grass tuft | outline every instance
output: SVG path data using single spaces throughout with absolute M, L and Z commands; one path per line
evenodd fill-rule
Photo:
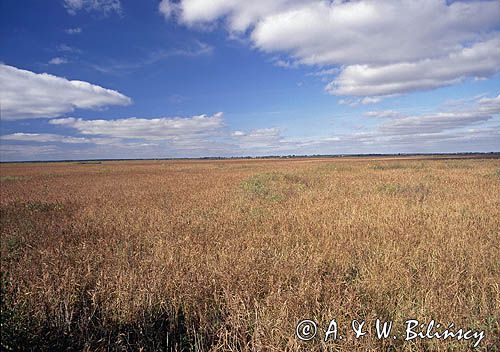
M 28 178 L 21 176 L 0 176 L 0 181 L 1 183 L 6 182 L 13 182 L 23 180 Z
M 305 189 L 308 184 L 306 179 L 294 174 L 275 172 L 268 173 L 263 173 L 252 176 L 242 182 L 241 185 L 242 189 L 252 196 L 274 202 L 278 202 L 286 200 L 294 196 Z

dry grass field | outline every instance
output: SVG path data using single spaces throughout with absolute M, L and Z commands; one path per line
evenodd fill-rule
M 1 194 L 2 350 L 30 350 L 302 351 L 319 350 L 344 351 L 458 351 L 471 349 L 472 341 L 425 339 L 404 340 L 404 321 L 411 318 L 484 331 L 485 335 L 477 351 L 499 351 L 500 336 L 500 159 L 339 158 L 327 159 L 192 161 L 129 161 L 95 164 L 71 163 L 1 164 Z M 294 335 L 298 320 L 312 318 L 323 330 L 334 317 L 345 339 L 323 342 L 321 337 L 303 343 Z M 351 319 L 365 320 L 370 324 L 377 318 L 393 321 L 397 339 L 377 339 L 372 332 L 357 340 L 349 331 Z

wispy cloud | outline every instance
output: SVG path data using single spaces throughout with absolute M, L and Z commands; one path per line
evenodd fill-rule
M 353 98 L 344 98 L 339 100 L 338 103 L 341 105 L 346 105 L 351 107 L 355 107 L 361 105 L 377 104 L 378 103 L 383 100 L 384 97 L 376 96 L 371 96 L 373 97 Z
M 369 117 L 386 118 L 393 118 L 402 117 L 402 113 L 394 110 L 383 110 L 381 111 L 370 111 L 365 113 L 364 115 Z
M 4 144 L 0 144 L 0 160 L 4 161 L 9 160 L 36 160 L 39 158 L 43 159 L 46 155 L 50 157 L 58 152 L 59 150 L 58 146 L 54 145 L 44 145 Z
M 65 29 L 65 31 L 66 33 L 71 35 L 75 34 L 79 34 L 82 33 L 82 28 L 80 27 L 75 27 L 73 28 L 69 28 Z
M 178 94 L 171 94 L 173 95 L 168 96 L 167 101 L 172 104 L 180 104 L 190 99 L 188 97 Z
M 162 49 L 154 50 L 145 57 L 132 61 L 125 61 L 111 60 L 105 64 L 99 63 L 101 64 L 89 63 L 88 65 L 95 70 L 103 73 L 114 74 L 126 72 L 132 72 L 143 67 L 155 64 L 173 57 L 179 57 L 194 58 L 200 56 L 208 56 L 212 54 L 215 48 L 209 44 L 199 41 L 194 41 L 191 45 L 181 48 Z
M 81 50 L 75 47 L 73 47 L 63 43 L 64 44 L 59 44 L 56 48 L 57 51 L 67 53 L 81 53 Z
M 300 65 L 295 61 L 286 60 L 280 59 L 275 59 L 277 60 L 273 61 L 273 65 L 277 67 L 288 68 L 296 68 Z
M 314 72 L 308 73 L 307 76 L 323 77 L 328 76 L 337 75 L 340 71 L 340 69 L 335 67 L 335 68 L 324 69 Z
M 75 15 L 81 11 L 92 12 L 96 12 L 100 13 L 105 16 L 106 16 L 112 13 L 122 14 L 122 8 L 120 0 L 64 0 L 64 6 L 70 15 Z
M 65 58 L 59 57 L 55 57 L 50 60 L 49 61 L 48 63 L 52 65 L 59 65 L 68 63 L 68 60 Z
M 169 19 L 174 13 L 177 9 L 177 5 L 173 3 L 168 0 L 161 0 L 158 6 L 158 9 L 161 14 L 166 18 L 164 19 Z
M 81 137 L 74 137 L 43 133 L 15 133 L 1 136 L 1 139 L 5 141 L 12 141 L 35 142 L 43 143 L 52 142 L 57 142 L 74 144 L 81 143 L 90 143 L 91 140 Z

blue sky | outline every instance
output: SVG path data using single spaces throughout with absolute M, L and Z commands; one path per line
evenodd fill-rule
M 1 111 L 0 156 L 1 161 L 113 158 L 136 158 L 316 154 L 500 151 L 500 1 L 381 0 L 377 1 L 277 0 L 196 0 L 164 1 L 91 0 L 25 1 L 4 0 L 0 4 L 0 95 Z

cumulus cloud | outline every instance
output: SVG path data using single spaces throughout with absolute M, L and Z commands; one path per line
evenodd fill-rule
M 0 80 L 2 84 L 0 88 L 0 96 L 3 120 L 12 120 L 28 118 L 55 117 L 79 109 L 97 109 L 112 105 L 127 105 L 131 103 L 131 99 L 114 90 L 108 89 L 82 81 L 70 80 L 45 73 L 39 74 L 0 63 Z
M 91 11 L 99 12 L 106 16 L 107 15 L 113 12 L 120 14 L 122 13 L 122 9 L 120 0 L 64 0 L 64 5 L 67 10 L 69 14 L 74 15 L 80 11 L 84 10 L 87 12 L 93 12 Z
M 417 2 L 408 0 L 398 1 L 392 0 L 370 1 L 309 1 L 283 9 L 276 13 L 271 13 L 258 21 L 251 36 L 257 46 L 267 51 L 285 50 L 307 64 L 387 64 L 396 61 L 413 61 L 446 54 L 465 41 L 477 40 L 481 31 L 494 30 L 499 23 L 500 3 L 488 1 L 468 2 L 454 2 L 449 5 L 440 0 L 429 0 Z
M 457 83 L 467 77 L 488 77 L 500 71 L 499 38 L 498 31 L 500 24 L 500 1 L 461 1 L 427 0 L 423 1 L 401 0 L 360 0 L 354 1 L 328 0 L 258 0 L 254 1 L 232 0 L 184 0 L 174 3 L 163 0 L 159 10 L 169 16 L 175 12 L 179 21 L 187 26 L 206 25 L 223 22 L 230 33 L 248 34 L 255 47 L 268 53 L 287 53 L 291 58 L 291 62 L 326 67 L 324 71 L 335 67 L 341 71 L 326 90 L 332 94 L 361 96 L 388 95 L 435 88 Z
M 275 1 L 263 0 L 246 1 L 236 0 L 215 0 L 211 1 L 197 0 L 183 0 L 175 6 L 175 10 L 178 14 L 180 21 L 188 25 L 207 24 L 218 19 L 223 17 L 227 19 L 228 29 L 232 31 L 245 31 L 249 26 L 254 25 L 263 18 L 273 13 L 286 9 L 295 4 L 305 3 L 305 0 L 273 0 Z M 170 1 L 171 5 L 174 2 Z
M 468 77 L 489 77 L 500 70 L 500 36 L 451 53 L 447 56 L 433 59 L 427 59 L 415 62 L 405 62 L 379 66 L 361 65 L 354 65 L 345 67 L 336 79 L 327 86 L 326 90 L 332 94 L 361 96 L 372 95 L 386 95 L 439 87 L 457 83 Z
M 128 118 L 109 120 L 86 120 L 79 118 L 66 118 L 49 120 L 52 125 L 66 126 L 73 128 L 83 135 L 94 135 L 126 139 L 163 140 L 174 140 L 201 138 L 213 132 L 223 126 L 223 113 L 218 113 L 211 116 L 201 115 L 185 118 L 178 117 L 144 118 Z

